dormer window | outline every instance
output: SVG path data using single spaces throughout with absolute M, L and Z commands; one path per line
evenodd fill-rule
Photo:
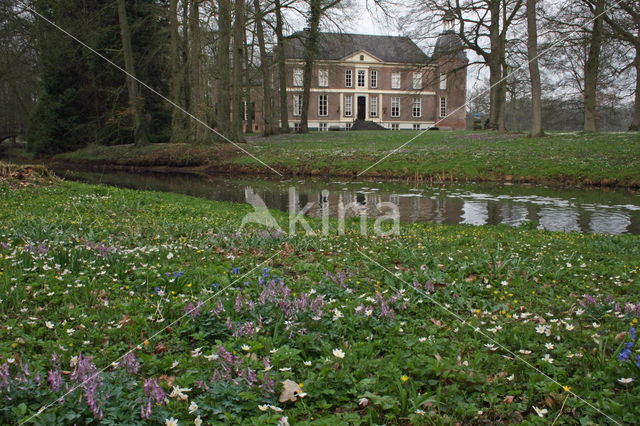
M 360 57 L 360 61 L 364 61 L 364 55 L 361 54 Z

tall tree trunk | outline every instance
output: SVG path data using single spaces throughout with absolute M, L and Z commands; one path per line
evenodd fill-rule
M 305 32 L 304 49 L 304 57 L 305 61 L 303 69 L 303 86 L 302 107 L 300 129 L 302 133 L 308 132 L 308 115 L 310 106 L 310 92 L 312 80 L 312 73 L 316 55 L 319 31 L 319 26 L 322 13 L 322 7 L 321 0 L 310 0 L 310 12 L 308 20 L 309 29 Z
M 171 80 L 171 100 L 180 106 L 180 96 L 182 88 L 182 58 L 180 54 L 179 42 L 180 40 L 179 31 L 178 12 L 177 8 L 178 4 L 178 0 L 170 0 L 169 16 L 170 30 L 170 41 L 171 69 L 172 73 Z M 184 135 L 184 121 L 182 111 L 174 107 L 172 109 L 171 132 L 171 142 L 178 142 Z
M 240 142 L 244 141 L 242 130 L 243 94 L 242 80 L 243 72 L 242 66 L 244 58 L 243 52 L 244 50 L 244 39 L 245 27 L 244 23 L 245 19 L 244 0 L 235 0 L 235 17 L 234 26 L 233 49 L 233 100 L 232 123 L 232 132 L 233 138 L 236 142 Z
M 202 80 L 201 78 L 202 54 L 201 40 L 199 0 L 192 0 L 191 4 L 189 25 L 190 27 L 190 39 L 191 43 L 190 50 L 192 87 L 191 88 L 191 105 L 192 109 L 191 113 L 198 118 L 206 122 Z M 205 128 L 195 120 L 191 120 L 191 124 L 190 129 L 196 143 L 202 143 L 206 138 Z
M 636 44 L 635 49 L 635 56 L 634 63 L 636 74 L 635 94 L 634 107 L 634 114 L 632 122 L 628 130 L 635 131 L 640 130 L 640 45 Z
M 231 136 L 230 133 L 230 91 L 231 81 L 229 52 L 231 35 L 231 0 L 218 0 L 218 40 L 216 64 L 218 75 L 218 80 L 216 97 L 217 105 L 216 113 L 218 130 L 227 137 Z
M 134 120 L 134 141 L 136 145 L 143 145 L 148 143 L 145 126 L 145 119 L 141 101 L 138 96 L 138 90 L 137 83 L 135 79 L 135 71 L 131 41 L 131 35 L 128 23 L 126 12 L 125 0 L 118 0 L 118 13 L 121 37 L 125 62 L 125 68 L 128 74 L 126 79 L 130 106 L 133 108 Z
M 259 46 L 263 88 L 263 103 L 262 107 L 263 129 L 263 135 L 268 136 L 274 133 L 272 104 L 271 65 L 267 53 L 265 44 L 263 24 L 263 12 L 260 5 L 260 0 L 253 0 L 254 4 L 256 25 L 256 30 Z
M 244 66 L 245 72 L 243 72 L 244 79 L 243 84 L 243 95 L 246 107 L 246 132 L 253 132 L 253 107 L 251 90 L 252 86 L 251 75 L 250 71 L 251 67 L 250 58 L 254 57 L 255 34 L 254 36 L 252 32 L 252 38 L 251 49 L 249 49 L 247 35 L 247 31 L 243 31 L 243 40 L 244 52 L 243 50 Z
M 288 119 L 288 107 L 286 87 L 287 80 L 286 77 L 286 68 L 284 46 L 282 7 L 280 0 L 275 0 L 276 28 L 276 36 L 277 40 L 276 57 L 278 76 L 279 84 L 280 106 L 280 111 L 281 131 L 287 134 L 290 130 Z
M 541 82 L 538 62 L 537 43 L 537 23 L 536 6 L 537 0 L 527 0 L 526 9 L 528 37 L 527 42 L 527 48 L 531 85 L 531 105 L 532 103 L 530 137 L 539 137 L 544 135 L 542 124 Z
M 603 15 L 605 4 L 605 0 L 596 0 L 595 5 L 593 27 L 591 33 L 588 55 L 584 68 L 584 131 L 591 132 L 597 131 L 597 122 L 596 99 L 598 78 L 599 66 L 599 58 L 601 50 L 603 31 Z
M 181 52 L 182 56 L 181 72 L 182 82 L 182 93 L 181 95 L 184 103 L 183 108 L 188 111 L 192 110 L 190 102 L 191 98 L 191 85 L 189 68 L 190 60 L 190 54 L 189 43 L 190 39 L 189 18 L 189 8 L 191 1 L 197 1 L 195 0 L 182 0 L 182 25 L 183 29 L 182 46 Z M 188 120 L 184 118 L 183 127 L 186 130 L 188 124 Z
M 502 62 L 499 55 L 500 47 L 500 0 L 492 0 L 489 6 L 490 20 L 489 27 L 490 49 L 488 65 L 489 66 L 490 88 L 490 106 L 489 129 L 498 130 L 499 125 L 500 107 L 499 109 L 500 90 L 502 71 Z

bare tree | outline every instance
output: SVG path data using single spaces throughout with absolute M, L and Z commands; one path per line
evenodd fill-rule
M 640 130 L 640 5 L 637 1 L 627 0 L 621 0 L 620 2 L 612 6 L 612 10 L 605 14 L 604 18 L 612 33 L 613 37 L 617 38 L 620 42 L 630 44 L 633 48 L 635 52 L 633 63 L 635 73 L 634 115 L 628 130 L 636 131 Z
M 536 0 L 527 0 L 526 8 L 527 22 L 527 45 L 528 61 L 531 83 L 531 122 L 530 137 L 536 137 L 543 136 L 542 117 L 541 84 L 539 67 L 538 62 L 538 52 L 537 45 L 538 41 L 537 28 L 537 19 Z
M 235 0 L 235 15 L 233 35 L 233 76 L 232 99 L 233 108 L 232 112 L 231 133 L 234 140 L 238 142 L 244 141 L 242 130 L 243 112 L 243 76 L 244 46 L 245 24 L 245 0 Z
M 265 42 L 263 19 L 263 11 L 259 0 L 253 0 L 256 29 L 256 33 L 258 41 L 260 58 L 260 66 L 262 75 L 263 101 L 262 111 L 263 123 L 263 135 L 268 136 L 277 132 L 277 126 L 274 126 L 274 121 L 272 103 L 273 103 L 272 94 L 272 81 L 271 76 L 272 70 L 272 66 L 270 58 L 267 53 Z
M 489 67 L 490 99 L 490 107 L 489 128 L 500 130 L 505 130 L 504 117 L 505 113 L 507 62 L 506 51 L 509 40 L 510 31 L 521 18 L 522 0 L 414 0 L 405 19 L 418 32 L 428 30 L 437 24 L 442 26 L 443 20 L 454 18 L 456 22 L 455 32 L 459 37 L 464 47 L 473 51 L 482 59 L 482 63 Z
M 226 136 L 230 136 L 230 127 L 229 123 L 231 106 L 230 105 L 230 88 L 231 84 L 230 61 L 229 53 L 231 38 L 231 0 L 218 0 L 218 31 L 217 50 L 216 65 L 218 76 L 216 96 L 217 107 L 216 112 L 216 119 L 218 130 Z
M 126 11 L 125 0 L 118 0 L 118 16 L 124 57 L 125 59 L 125 68 L 127 72 L 126 80 L 130 106 L 131 106 L 134 120 L 134 140 L 136 145 L 143 145 L 148 143 L 145 126 L 145 119 L 141 100 L 139 99 L 138 85 L 135 79 L 135 69 L 133 55 L 133 51 L 131 43 L 131 33 L 129 27 Z
M 274 0 L 276 21 L 275 30 L 277 40 L 276 55 L 280 100 L 280 111 L 281 131 L 287 133 L 290 131 L 288 119 L 288 106 L 286 88 L 286 71 L 283 27 L 284 23 L 282 11 L 283 7 L 281 0 Z
M 601 47 L 602 45 L 605 0 L 584 0 L 594 16 L 592 29 L 590 35 L 588 55 L 585 63 L 584 74 L 584 131 L 597 131 L 596 98 Z

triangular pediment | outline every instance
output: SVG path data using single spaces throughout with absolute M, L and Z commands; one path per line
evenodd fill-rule
M 365 50 L 359 50 L 352 53 L 341 59 L 347 62 L 369 62 L 367 63 L 374 62 L 383 62 L 381 59 L 370 53 Z

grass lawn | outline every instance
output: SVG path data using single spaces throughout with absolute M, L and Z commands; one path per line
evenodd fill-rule
M 531 139 L 521 134 L 499 134 L 491 132 L 442 132 L 432 131 L 424 134 L 368 171 L 364 176 L 401 178 L 468 181 L 472 180 L 541 182 L 550 183 L 640 186 L 640 133 L 553 133 L 544 138 Z M 284 174 L 340 176 L 355 176 L 419 133 L 411 131 L 364 131 L 360 132 L 330 132 L 282 135 L 269 138 L 255 137 L 242 147 L 266 163 Z M 138 166 L 199 167 L 214 172 L 231 171 L 235 172 L 275 174 L 254 159 L 229 145 L 198 146 L 179 144 L 159 144 L 141 148 L 126 145 L 115 147 L 90 147 L 80 151 L 57 155 L 55 160 Z
M 0 424 L 28 421 L 40 424 L 162 424 L 170 417 L 191 425 L 197 417 L 207 424 L 278 424 L 285 416 L 290 424 L 483 424 L 510 423 L 547 424 L 557 417 L 562 424 L 633 424 L 640 416 L 640 360 L 634 330 L 640 311 L 638 284 L 640 237 L 553 233 L 526 228 L 402 224 L 399 236 L 376 238 L 361 235 L 355 222 L 347 226 L 346 235 L 338 235 L 333 221 L 330 236 L 282 235 L 251 228 L 239 232 L 239 224 L 250 206 L 209 201 L 175 194 L 144 192 L 48 180 L 31 185 L 16 185 L 13 177 L 0 184 L 0 391 Z M 284 226 L 286 214 L 274 211 L 273 216 Z M 49 407 L 33 419 L 42 406 Z

